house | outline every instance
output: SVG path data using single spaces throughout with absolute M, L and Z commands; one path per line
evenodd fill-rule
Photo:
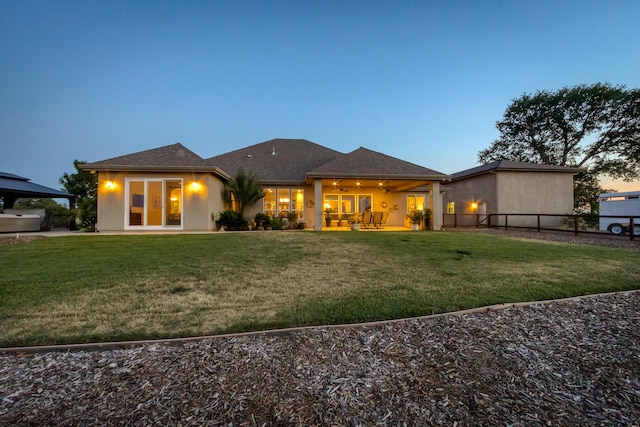
M 583 169 L 578 168 L 500 160 L 453 174 L 444 191 L 443 200 L 446 214 L 456 214 L 457 225 L 475 225 L 479 214 L 481 221 L 485 219 L 487 214 L 570 214 L 573 210 L 573 176 Z M 507 224 L 515 226 L 536 226 L 537 217 L 529 216 L 510 216 Z M 550 227 L 562 225 L 563 218 L 555 217 L 541 217 L 541 225 Z M 497 216 L 491 219 L 491 225 L 504 225 L 504 217 Z M 447 216 L 447 225 L 451 225 L 452 216 Z
M 83 169 L 98 173 L 98 229 L 103 231 L 132 230 L 213 230 L 216 226 L 211 216 L 225 209 L 221 194 L 224 185 L 240 168 L 255 175 L 265 190 L 265 197 L 246 213 L 252 217 L 259 212 L 285 217 L 292 212 L 311 229 L 323 230 L 324 211 L 329 209 L 332 228 L 344 217 L 368 211 L 385 213 L 387 226 L 408 226 L 405 215 L 414 210 L 429 208 L 433 211 L 431 226 L 435 229 L 441 228 L 442 212 L 442 200 L 440 196 L 440 183 L 449 179 L 448 175 L 362 147 L 352 152 L 345 154 L 303 139 L 275 139 L 206 159 L 202 158 L 179 143 L 83 165 Z

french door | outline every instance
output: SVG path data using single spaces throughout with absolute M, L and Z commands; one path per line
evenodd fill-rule
M 144 228 L 148 229 L 173 228 L 182 228 L 183 198 L 183 187 L 181 179 L 126 178 L 125 183 L 125 228 L 130 229 Z

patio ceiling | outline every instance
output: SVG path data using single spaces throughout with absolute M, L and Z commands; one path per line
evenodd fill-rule
M 348 191 L 357 192 L 359 188 L 379 188 L 383 190 L 387 190 L 393 192 L 404 192 L 415 188 L 427 186 L 432 182 L 429 180 L 421 180 L 399 179 L 392 180 L 384 179 L 374 179 L 339 178 L 335 179 L 322 179 L 322 187 L 328 190 L 331 189 L 335 189 L 338 191 Z

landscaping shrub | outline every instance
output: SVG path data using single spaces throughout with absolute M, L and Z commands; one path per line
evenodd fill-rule
M 290 229 L 295 229 L 297 226 L 297 213 L 293 211 L 292 211 L 288 213 L 287 218 L 287 228 Z
M 254 224 L 254 228 L 259 229 L 261 229 L 258 227 L 263 227 L 263 229 L 268 228 L 266 227 L 271 227 L 271 218 L 269 215 L 262 213 L 257 213 L 254 218 L 253 222 Z
M 243 217 L 241 213 L 231 210 L 225 210 L 216 215 L 215 218 L 218 228 L 224 227 L 226 231 L 248 230 L 248 224 L 247 220 Z

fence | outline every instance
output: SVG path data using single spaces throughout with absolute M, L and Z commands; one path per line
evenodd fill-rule
M 580 233 L 593 234 L 603 234 L 612 235 L 607 231 L 599 231 L 599 224 L 601 218 L 615 218 L 619 223 L 624 224 L 631 240 L 636 236 L 640 236 L 640 216 L 625 216 L 597 215 L 585 214 L 581 215 L 567 214 L 563 215 L 559 214 L 451 214 L 443 213 L 443 228 L 515 228 L 542 231 L 549 231 L 572 232 L 576 235 Z

